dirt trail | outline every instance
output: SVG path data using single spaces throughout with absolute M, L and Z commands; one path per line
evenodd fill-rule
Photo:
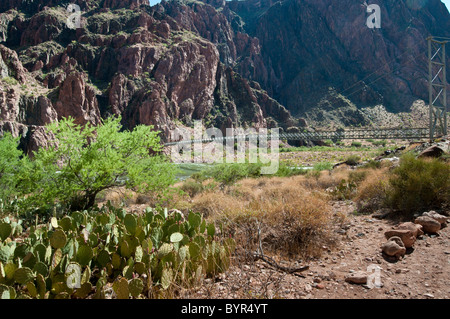
M 413 247 L 404 257 L 396 262 L 390 262 L 383 258 L 380 247 L 385 241 L 384 232 L 394 226 L 393 222 L 373 218 L 369 215 L 354 215 L 352 203 L 337 202 L 333 206 L 335 211 L 345 211 L 348 216 L 348 223 L 342 228 L 337 230 L 341 238 L 338 248 L 330 249 L 323 247 L 324 251 L 320 259 L 308 262 L 309 269 L 299 274 L 288 274 L 276 270 L 261 260 L 232 267 L 218 278 L 209 281 L 196 291 L 187 293 L 188 298 L 272 298 L 305 299 L 315 298 L 322 299 L 420 299 L 424 298 L 449 299 L 450 295 L 450 226 L 443 227 L 437 235 L 426 234 L 418 238 Z M 344 278 L 353 272 L 366 271 L 372 264 L 380 267 L 381 287 L 370 289 L 365 285 L 347 283 Z

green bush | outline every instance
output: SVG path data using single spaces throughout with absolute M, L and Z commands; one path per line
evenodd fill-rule
M 366 168 L 376 169 L 381 168 L 382 164 L 381 161 L 370 160 L 361 167 Z
M 345 162 L 347 165 L 354 166 L 358 164 L 361 158 L 357 155 L 352 155 L 348 157 Z
M 235 245 L 233 238 L 218 238 L 214 224 L 206 222 L 200 214 L 190 213 L 186 218 L 179 212 L 170 213 L 166 210 L 157 212 L 149 208 L 142 214 L 137 216 L 106 204 L 102 209 L 82 212 L 74 212 L 59 219 L 53 217 L 49 224 L 31 226 L 25 237 L 18 228 L 18 224 L 7 218 L 0 220 L 0 299 L 67 299 L 72 298 L 83 299 L 89 296 L 98 299 L 104 299 L 108 283 L 112 283 L 113 290 L 117 298 L 124 299 L 154 296 L 163 296 L 174 287 L 188 287 L 198 284 L 204 276 L 212 277 L 228 268 Z M 70 269 L 80 270 L 71 275 Z M 16 241 L 17 236 L 22 236 L 22 241 Z
M 181 189 L 182 190 L 187 193 L 190 197 L 193 197 L 197 194 L 201 193 L 205 188 L 202 183 L 195 180 L 187 180 L 182 184 Z
M 438 159 L 418 159 L 412 154 L 405 154 L 400 161 L 400 165 L 392 171 L 389 181 L 392 189 L 387 196 L 388 205 L 393 208 L 406 213 L 423 212 L 423 210 L 440 207 L 444 204 L 450 204 L 450 165 Z
M 353 141 L 351 144 L 351 146 L 356 147 L 361 147 L 362 145 L 362 143 L 361 142 Z
M 381 146 L 385 147 L 387 145 L 387 141 L 385 140 L 377 140 L 379 141 L 374 141 L 371 143 L 375 146 Z
M 56 203 L 74 210 L 82 210 L 94 206 L 96 195 L 103 190 L 120 186 L 139 191 L 156 191 L 163 190 L 174 182 L 176 173 L 172 165 L 162 155 L 151 155 L 150 152 L 158 153 L 162 147 L 158 136 L 158 132 L 152 131 L 152 127 L 142 125 L 135 127 L 133 131 L 121 131 L 120 118 L 110 117 L 101 125 L 95 127 L 91 125 L 82 126 L 75 124 L 71 118 L 49 124 L 46 128 L 54 137 L 49 143 L 49 147 L 43 147 L 36 151 L 31 159 L 24 157 L 20 159 L 23 154 L 13 151 L 16 141 L 10 139 L 5 140 L 6 146 L 0 146 L 8 149 L 8 156 L 14 164 L 21 160 L 21 167 L 16 169 L 16 173 L 9 177 L 15 180 L 14 185 L 18 185 L 16 192 L 8 195 L 27 195 L 24 205 L 39 208 L 51 207 Z M 6 182 L 2 177 L 1 183 L 2 189 Z
M 262 163 L 227 163 L 216 165 L 202 172 L 204 177 L 211 178 L 223 184 L 228 185 L 232 184 L 241 179 L 251 177 L 255 178 L 260 176 L 261 166 L 262 168 Z

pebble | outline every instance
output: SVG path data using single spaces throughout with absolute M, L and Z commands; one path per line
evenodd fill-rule
M 422 295 L 429 298 L 434 298 L 434 295 L 433 295 L 429 293 L 427 293 L 425 294 Z
M 325 287 L 322 283 L 318 283 L 317 285 L 316 283 L 314 287 L 318 289 L 324 289 Z

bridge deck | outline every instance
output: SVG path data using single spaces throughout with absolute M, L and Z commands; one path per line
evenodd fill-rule
M 291 133 L 282 133 L 278 135 L 257 134 L 220 137 L 215 137 L 203 139 L 181 140 L 183 141 L 165 143 L 165 146 L 169 146 L 181 144 L 191 144 L 217 142 L 224 142 L 232 140 L 234 141 L 251 140 L 277 138 L 281 140 L 301 140 L 305 141 L 310 140 L 324 140 L 328 139 L 332 140 L 353 139 L 414 139 L 429 138 L 429 128 L 388 128 L 386 129 L 360 129 L 348 130 L 326 131 Z

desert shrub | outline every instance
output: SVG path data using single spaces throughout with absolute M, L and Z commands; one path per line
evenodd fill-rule
M 193 197 L 204 190 L 204 187 L 202 183 L 194 180 L 188 179 L 190 180 L 185 181 L 181 186 L 181 190 L 182 190 L 187 193 L 190 197 Z
M 296 167 L 296 165 L 291 163 L 285 162 L 284 161 L 279 163 L 279 167 L 278 171 L 273 175 L 280 177 L 287 177 L 299 175 L 303 175 L 307 174 L 307 170 L 303 168 L 299 167 Z
M 370 160 L 361 167 L 366 168 L 377 169 L 382 167 L 382 165 L 381 161 Z
M 6 84 L 13 86 L 18 84 L 18 82 L 15 78 L 11 77 L 6 77 L 2 79 Z
M 366 175 L 362 181 L 358 185 L 356 193 L 353 199 L 355 202 L 357 207 L 357 211 L 361 213 L 372 213 L 381 208 L 386 207 L 386 203 L 387 195 L 390 191 L 387 168 L 372 170 L 367 171 Z
M 364 181 L 368 174 L 368 171 L 366 170 L 358 169 L 356 170 L 351 171 L 350 170 L 348 179 L 350 182 L 354 182 L 355 184 L 359 184 L 363 181 Z
M 362 143 L 361 142 L 353 141 L 351 144 L 352 147 L 361 147 L 362 145 Z
M 339 200 L 347 200 L 352 198 L 355 194 L 357 187 L 356 183 L 351 181 L 348 181 L 344 179 L 342 179 L 338 185 L 334 187 L 331 191 L 331 193 L 334 199 Z
M 245 244 L 243 248 L 249 251 L 254 248 L 246 244 L 257 245 L 256 238 L 257 232 L 255 220 L 258 220 L 261 227 L 263 245 L 269 251 L 276 251 L 286 255 L 316 256 L 320 255 L 322 245 L 332 245 L 332 234 L 329 230 L 332 223 L 330 209 L 326 194 L 310 189 L 302 184 L 307 179 L 303 176 L 294 176 L 292 177 L 262 177 L 258 179 L 245 179 L 225 190 L 212 192 L 204 192 L 194 197 L 192 201 L 192 210 L 203 213 L 210 220 L 215 220 L 226 226 L 230 233 L 234 233 L 237 241 Z
M 202 172 L 203 176 L 210 178 L 212 178 L 217 181 L 226 185 L 232 184 L 241 179 L 249 177 L 259 177 L 262 165 L 261 163 L 227 163 L 225 164 L 219 164 L 212 167 Z
M 359 157 L 361 156 L 355 155 L 350 155 L 345 161 L 346 164 L 349 165 L 354 166 L 358 164 L 361 158 Z
M 387 202 L 389 206 L 397 210 L 407 213 L 421 212 L 425 209 L 438 208 L 442 205 L 450 203 L 450 165 L 438 159 L 417 159 L 413 154 L 409 153 L 403 156 L 400 160 L 400 165 L 391 171 L 389 182 L 392 188 L 387 197 Z

